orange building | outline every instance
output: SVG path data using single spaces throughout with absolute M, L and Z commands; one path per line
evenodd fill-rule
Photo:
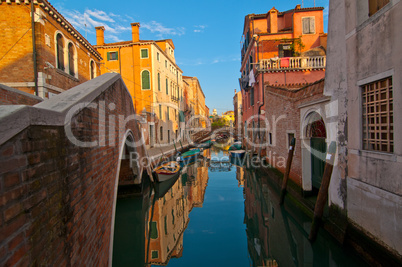
M 202 89 L 199 81 L 197 77 L 183 76 L 183 80 L 189 85 L 186 87 L 189 91 L 187 94 L 188 98 L 187 101 L 193 110 L 194 110 L 193 115 L 193 119 L 190 119 L 189 127 L 206 128 L 206 122 L 208 119 L 209 115 L 206 111 L 210 111 L 206 109 L 205 102 L 205 96 Z
M 176 63 L 174 53 L 175 48 L 172 39 L 154 41 L 152 40 L 140 40 L 139 33 L 140 23 L 131 23 L 133 40 L 113 43 L 105 43 L 104 36 L 105 27 L 101 26 L 96 28 L 97 42 L 96 49 L 104 58 L 101 69 L 101 73 L 115 72 L 120 73 L 132 97 L 136 112 L 142 115 L 146 118 L 147 123 L 143 125 L 144 135 L 148 145 L 152 146 L 156 144 L 170 143 L 178 137 L 184 127 L 184 119 L 180 121 L 180 111 L 183 111 L 184 106 L 183 93 L 183 80 L 182 71 Z
M 1 18 L 0 23 L 0 83 L 5 85 L 31 94 L 35 94 L 42 98 L 48 98 L 87 81 L 101 74 L 99 65 L 102 58 L 92 45 L 46 0 L 32 2 L 28 0 L 24 1 L 7 1 L 0 5 Z M 34 13 L 32 22 L 31 17 Z

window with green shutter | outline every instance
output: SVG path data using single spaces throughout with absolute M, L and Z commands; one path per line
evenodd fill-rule
M 148 90 L 152 89 L 150 87 L 150 72 L 148 70 L 144 70 L 141 75 L 142 87 L 143 90 Z
M 116 51 L 112 51 L 114 52 L 107 52 L 107 60 L 109 61 L 118 60 L 118 52 Z
M 168 93 L 168 80 L 166 77 L 166 93 L 168 96 L 169 91 Z
M 158 237 L 157 222 L 153 221 L 151 222 L 150 223 L 150 238 L 153 239 L 157 239 Z
M 148 49 L 141 49 L 141 58 L 148 58 Z
M 159 72 L 157 78 L 158 76 L 157 80 L 158 78 L 158 91 L 161 91 L 160 76 L 160 74 Z

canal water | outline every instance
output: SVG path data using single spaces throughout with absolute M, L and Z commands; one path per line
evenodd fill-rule
M 178 178 L 154 187 L 149 184 L 144 186 L 143 194 L 137 197 L 121 198 L 117 200 L 114 242 L 113 266 L 152 266 L 157 265 L 180 266 L 355 266 L 366 266 L 362 260 L 340 246 L 322 230 L 313 244 L 309 243 L 308 236 L 312 220 L 291 204 L 280 207 L 278 190 L 270 181 L 269 177 L 258 177 L 255 170 L 230 163 L 228 153 L 214 147 L 203 152 L 203 158 L 185 167 Z

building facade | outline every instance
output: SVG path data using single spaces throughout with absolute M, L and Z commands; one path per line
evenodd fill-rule
M 205 96 L 202 89 L 199 81 L 197 77 L 183 76 L 183 80 L 188 84 L 188 89 L 189 91 L 187 95 L 188 97 L 187 101 L 191 106 L 194 110 L 194 115 L 190 120 L 188 124 L 196 128 L 200 128 L 195 130 L 196 131 L 201 130 L 201 128 L 205 128 L 207 126 L 207 122 L 209 115 L 207 112 L 210 112 L 206 109 L 205 100 Z
M 28 0 L 23 3 L 19 1 L 8 1 L 0 5 L 0 11 L 3 18 L 0 22 L 0 83 L 13 88 L 44 98 L 48 98 L 78 85 L 100 75 L 100 62 L 103 58 L 90 43 L 46 0 L 34 1 L 33 4 Z M 30 19 L 33 13 L 33 21 Z
M 173 142 L 180 134 L 185 120 L 180 121 L 180 112 L 183 112 L 185 103 L 183 96 L 183 80 L 182 71 L 175 62 L 174 52 L 175 48 L 172 39 L 154 41 L 150 40 L 140 40 L 139 33 L 140 23 L 132 23 L 132 40 L 114 43 L 105 43 L 104 38 L 104 26 L 96 27 L 97 37 L 97 44 L 95 47 L 104 58 L 101 70 L 101 73 L 115 72 L 120 73 L 132 97 L 136 112 L 143 117 L 143 121 L 142 125 L 144 137 L 147 145 L 152 147 L 157 144 L 167 144 Z
M 298 4 L 295 9 L 281 12 L 273 8 L 265 14 L 250 14 L 245 17 L 242 40 L 241 59 L 241 76 L 239 80 L 242 92 L 244 129 L 246 141 L 250 149 L 256 149 L 256 145 L 266 141 L 265 133 L 254 129 L 260 128 L 265 116 L 265 102 L 270 101 L 264 98 L 264 85 L 270 85 L 279 86 L 284 88 L 307 85 L 324 78 L 326 61 L 325 51 L 326 43 L 326 36 L 323 26 L 323 7 L 309 8 L 302 8 Z
M 339 134 L 327 137 L 330 141 L 338 141 L 338 154 L 337 165 L 332 176 L 329 194 L 330 204 L 337 206 L 347 214 L 348 222 L 400 258 L 402 254 L 402 227 L 400 223 L 402 219 L 401 205 L 402 201 L 402 177 L 401 170 L 402 141 L 397 138 L 402 133 L 402 121 L 398 114 L 402 114 L 402 94 L 400 89 L 402 85 L 402 63 L 399 56 L 402 51 L 402 34 L 396 25 L 402 24 L 402 4 L 398 1 L 365 1 L 344 0 L 330 3 L 329 22 L 328 71 L 326 75 L 325 94 L 331 97 L 331 104 L 326 107 L 326 118 L 335 122 L 329 125 L 330 132 Z

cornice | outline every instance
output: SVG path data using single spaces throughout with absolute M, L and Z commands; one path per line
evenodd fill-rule
M 63 28 L 70 34 L 70 36 L 74 38 L 99 60 L 103 59 L 102 58 L 99 52 L 97 52 L 95 48 L 73 27 L 71 23 L 70 23 L 46 0 L 33 0 L 34 5 L 39 6 Z M 18 5 L 23 4 L 28 5 L 32 2 L 29 0 L 0 0 L 0 5 L 4 3 L 10 5 L 14 3 Z

